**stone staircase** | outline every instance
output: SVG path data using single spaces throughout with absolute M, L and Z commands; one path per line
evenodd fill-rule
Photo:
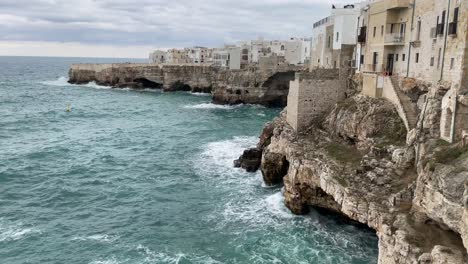
M 414 104 L 408 96 L 402 91 L 401 91 L 398 78 L 396 76 L 392 76 L 390 77 L 392 85 L 399 99 L 401 105 L 403 109 L 404 114 L 410 130 L 416 127 L 418 120 L 418 112 L 416 104 Z

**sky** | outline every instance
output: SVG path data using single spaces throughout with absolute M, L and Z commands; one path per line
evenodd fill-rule
M 324 0 L 0 0 L 0 56 L 45 56 L 147 58 L 150 51 L 156 49 L 178 48 L 196 46 L 219 47 L 225 44 L 234 44 L 238 41 L 261 38 L 267 39 L 286 39 L 290 37 L 310 37 L 312 33 L 312 26 L 315 21 L 329 15 L 332 4 L 352 3 L 357 1 L 336 0 L 332 1 Z

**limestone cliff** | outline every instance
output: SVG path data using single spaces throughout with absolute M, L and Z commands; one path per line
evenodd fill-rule
M 379 263 L 468 263 L 467 251 L 468 241 L 468 212 L 465 206 L 468 202 L 468 190 L 464 186 L 468 179 L 468 154 L 466 148 L 441 142 L 434 134 L 439 123 L 432 112 L 439 111 L 441 96 L 436 92 L 426 94 L 424 117 L 420 119 L 418 128 L 408 133 L 394 106 L 383 99 L 374 99 L 358 95 L 337 104 L 325 118 L 299 135 L 286 121 L 284 112 L 269 125 L 261 140 L 269 144 L 257 147 L 262 153 L 260 166 L 266 184 L 284 183 L 285 204 L 295 214 L 305 214 L 311 206 L 331 210 L 373 228 L 379 237 Z
M 145 88 L 160 89 L 167 91 L 186 91 L 212 93 L 214 103 L 221 104 L 261 104 L 267 106 L 285 106 L 286 104 L 290 81 L 294 79 L 294 73 L 303 69 L 297 66 L 284 66 L 273 69 L 261 69 L 254 67 L 241 70 L 224 70 L 217 67 L 194 65 L 168 65 L 146 64 L 129 64 L 75 64 L 71 66 L 69 73 L 69 82 L 73 84 L 85 84 L 91 82 L 95 82 L 100 85 L 115 87 Z

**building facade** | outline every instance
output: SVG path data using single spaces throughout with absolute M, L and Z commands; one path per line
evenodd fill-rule
M 153 51 L 155 52 L 150 53 L 149 60 L 150 63 L 161 64 L 162 64 L 166 63 L 167 59 L 167 52 L 165 51 L 159 50 Z
M 468 107 L 459 103 L 461 97 L 468 93 L 468 81 L 466 76 L 468 68 L 467 48 L 468 43 L 467 20 L 468 0 L 376 0 L 368 3 L 362 11 L 359 18 L 360 26 L 356 51 L 359 66 L 357 70 L 363 74 L 363 93 L 370 96 L 391 98 L 392 91 L 398 91 L 399 81 L 405 78 L 409 78 L 432 85 L 438 85 L 449 89 L 442 102 L 441 128 L 440 137 L 451 142 L 459 139 L 463 130 L 468 130 Z
M 240 47 L 232 46 L 225 46 L 224 48 L 218 49 L 214 49 L 212 54 L 213 58 L 213 65 L 219 67 L 228 69 L 235 70 L 241 69 L 241 49 Z
M 356 44 L 356 35 L 358 24 L 358 18 L 361 14 L 360 4 L 351 4 L 340 7 L 334 7 L 331 12 L 331 15 L 314 23 L 313 28 L 312 46 L 310 64 L 311 68 L 319 68 L 332 69 L 339 68 L 342 63 L 353 63 L 354 57 L 348 55 L 354 51 Z

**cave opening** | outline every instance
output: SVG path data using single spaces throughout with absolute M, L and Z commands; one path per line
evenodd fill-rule
M 138 78 L 133 80 L 134 84 L 135 82 L 135 87 L 133 88 L 142 88 L 157 89 L 161 89 L 163 85 L 159 83 L 149 80 L 145 78 Z

